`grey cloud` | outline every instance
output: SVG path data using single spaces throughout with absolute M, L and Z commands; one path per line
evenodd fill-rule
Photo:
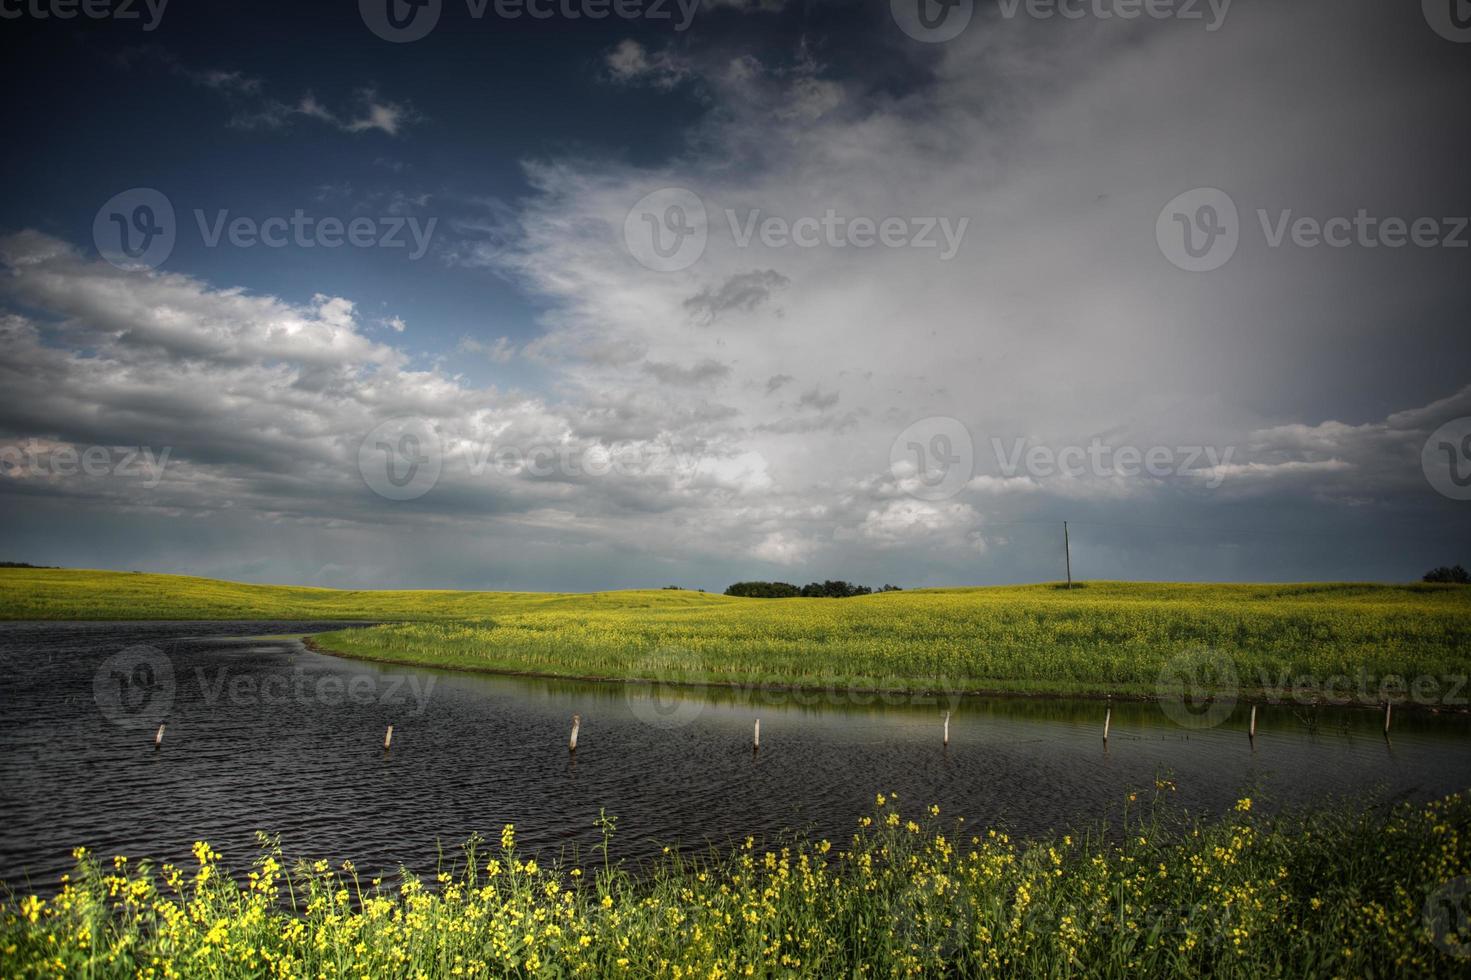
M 774 270 L 768 269 L 748 272 L 729 277 L 717 288 L 707 288 L 684 302 L 684 307 L 700 322 L 707 324 L 712 323 L 723 313 L 730 311 L 751 312 L 769 300 L 773 290 L 790 285 L 790 280 Z
M 824 392 L 819 388 L 815 387 L 801 394 L 798 400 L 799 407 L 812 408 L 821 411 L 833 407 L 838 403 L 840 396 L 838 392 Z
M 731 375 L 731 368 L 727 365 L 711 359 L 704 359 L 693 365 L 685 366 L 662 362 L 648 362 L 643 366 L 646 372 L 665 384 L 684 386 L 695 386 L 725 379 Z

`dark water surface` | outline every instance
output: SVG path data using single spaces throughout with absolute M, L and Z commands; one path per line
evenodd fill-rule
M 672 843 L 688 847 L 801 828 L 842 841 L 879 791 L 896 791 L 910 813 L 934 801 L 975 828 L 1003 824 L 1018 833 L 1093 827 L 1118 816 L 1129 791 L 1152 797 L 1157 774 L 1176 782 L 1175 802 L 1203 814 L 1224 811 L 1243 793 L 1274 806 L 1363 793 L 1379 801 L 1426 798 L 1471 787 L 1471 723 L 1463 715 L 1396 714 L 1391 741 L 1382 737 L 1382 716 L 1371 711 L 1263 707 L 1254 750 L 1247 740 L 1245 706 L 1218 727 L 1187 731 L 1152 704 L 1115 704 L 1109 745 L 1101 740 L 1104 705 L 1093 701 L 976 699 L 954 705 L 949 748 L 940 744 L 944 704 L 803 696 L 686 692 L 674 699 L 644 687 L 507 678 L 356 662 L 312 653 L 292 639 L 242 639 L 342 627 L 340 623 L 0 623 L 0 659 L 5 693 L 0 718 L 0 879 L 16 889 L 51 890 L 80 843 L 100 854 L 187 861 L 192 841 L 205 838 L 238 870 L 256 854 L 255 831 L 278 833 L 288 857 L 351 859 L 362 872 L 434 871 L 440 847 L 449 855 L 475 830 L 495 840 L 503 823 L 515 823 L 522 843 L 550 857 L 575 849 L 590 857 L 599 807 L 618 818 L 614 855 L 639 860 Z M 578 753 L 569 760 L 567 740 L 572 714 L 582 718 Z M 751 752 L 752 721 L 761 717 L 760 755 Z M 152 746 L 158 721 L 168 723 L 161 748 Z M 389 724 L 395 728 L 391 752 L 381 748 Z

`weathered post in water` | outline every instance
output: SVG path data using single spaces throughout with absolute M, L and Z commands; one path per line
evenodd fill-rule
M 572 721 L 572 726 L 569 741 L 569 753 L 575 753 L 577 748 L 577 743 L 580 726 L 580 715 L 574 714 Z
M 948 747 L 949 739 L 949 726 L 951 713 L 947 711 L 944 718 L 943 733 L 943 744 Z
M 1386 737 L 1389 735 L 1391 725 L 1392 707 L 1392 702 L 1386 700 L 1384 723 L 1384 733 Z
M 1251 708 L 1249 726 L 1249 739 L 1254 741 L 1256 731 L 1257 705 L 1253 704 Z
M 1103 732 L 1103 741 L 1106 743 L 1109 737 L 1109 732 L 1111 721 L 1111 702 L 1106 709 L 1105 720 Z
M 165 723 L 160 723 L 156 732 L 154 743 L 155 749 L 160 748 L 164 733 L 165 727 Z
M 383 745 L 383 749 L 386 751 L 390 750 L 393 731 L 393 725 L 387 726 Z
M 753 732 L 753 753 L 760 750 L 760 719 L 756 718 L 754 723 Z

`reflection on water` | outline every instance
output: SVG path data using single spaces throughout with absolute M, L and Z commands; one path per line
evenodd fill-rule
M 0 877 L 15 887 L 48 888 L 69 865 L 72 846 L 184 862 L 194 839 L 208 839 L 237 868 L 254 856 L 254 831 L 278 832 L 289 856 L 352 859 L 361 871 L 425 870 L 476 830 L 494 839 L 503 823 L 516 823 L 523 844 L 551 853 L 591 853 L 599 807 L 620 818 L 614 852 L 637 861 L 672 843 L 687 847 L 802 828 L 841 841 L 880 790 L 895 791 L 912 810 L 933 802 L 974 826 L 1004 825 L 1019 833 L 1096 826 L 1118 818 L 1127 792 L 1153 795 L 1156 775 L 1169 773 L 1181 805 L 1203 812 L 1222 812 L 1243 792 L 1278 804 L 1373 792 L 1381 799 L 1422 798 L 1471 787 L 1470 722 L 1463 716 L 1398 713 L 1391 742 L 1382 736 L 1382 717 L 1372 711 L 1268 707 L 1260 710 L 1254 747 L 1246 737 L 1248 708 L 1242 704 L 1217 728 L 1184 730 L 1154 704 L 1115 702 L 1108 745 L 1102 741 L 1104 703 L 1045 699 L 942 699 L 669 689 L 488 676 L 356 662 L 310 653 L 293 640 L 238 638 L 324 629 L 311 623 L 0 624 L 0 656 L 7 692 L 0 724 L 0 798 L 6 817 L 0 845 Z M 567 742 L 572 714 L 581 715 L 578 752 L 569 758 Z M 761 752 L 751 750 L 752 723 L 761 718 Z M 162 748 L 152 747 L 158 720 L 168 722 Z M 941 738 L 944 711 L 952 711 L 948 749 Z M 394 725 L 392 752 L 382 751 L 384 730 Z

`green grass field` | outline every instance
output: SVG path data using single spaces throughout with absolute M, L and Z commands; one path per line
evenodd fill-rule
M 1429 679 L 1414 701 L 1471 696 L 1454 681 L 1471 671 L 1471 589 L 1456 586 L 1351 584 L 1229 585 L 1090 583 L 1069 592 L 1054 585 L 916 590 L 845 599 L 740 599 L 694 592 L 657 590 L 578 594 L 429 591 L 354 591 L 251 585 L 163 575 L 58 570 L 0 569 L 0 619 L 368 619 L 385 625 L 320 634 L 315 642 L 330 653 L 409 664 L 600 679 L 870 689 L 1153 695 L 1159 692 L 1161 673 L 1183 665 L 1207 689 L 1223 682 L 1218 667 L 1230 665 L 1243 692 L 1321 685 L 1338 676 L 1335 695 L 1376 702 L 1384 678 Z

